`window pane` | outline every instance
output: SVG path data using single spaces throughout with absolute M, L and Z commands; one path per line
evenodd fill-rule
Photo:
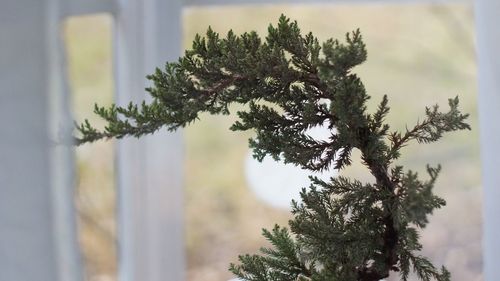
M 481 247 L 481 215 L 480 178 L 476 100 L 476 65 L 474 53 L 472 7 L 468 5 L 356 5 L 280 5 L 188 8 L 184 14 L 184 46 L 189 47 L 196 33 L 204 34 L 208 25 L 223 35 L 231 28 L 237 33 L 254 30 L 264 37 L 269 23 L 275 23 L 281 13 L 296 20 L 304 33 L 311 31 L 322 40 L 332 37 L 342 39 L 345 33 L 360 28 L 366 42 L 369 56 L 366 63 L 356 69 L 372 97 L 369 109 L 373 110 L 384 94 L 388 95 L 392 111 L 387 119 L 394 129 L 404 130 L 406 125 L 411 126 L 424 116 L 424 107 L 438 103 L 446 108 L 448 98 L 459 95 L 463 111 L 471 114 L 470 121 L 473 131 L 449 134 L 438 143 L 430 145 L 411 144 L 404 151 L 400 163 L 408 169 L 424 172 L 426 163 L 433 165 L 441 162 L 443 170 L 436 186 L 436 192 L 448 201 L 448 205 L 437 212 L 423 233 L 424 252 L 437 264 L 444 264 L 452 271 L 454 281 L 479 280 L 482 266 Z M 259 234 L 262 227 L 271 228 L 276 222 L 285 226 L 290 216 L 287 210 L 277 209 L 258 200 L 248 187 L 245 178 L 245 160 L 248 154 L 247 141 L 252 133 L 234 133 L 227 130 L 235 117 L 201 116 L 201 120 L 185 130 L 187 143 L 186 183 L 187 187 L 187 220 L 188 280 L 227 280 L 232 277 L 227 271 L 228 263 L 237 261 L 237 254 L 256 252 L 265 243 Z M 341 173 L 366 181 L 372 181 L 371 177 L 361 165 L 354 165 Z
M 113 170 L 113 162 L 114 158 L 113 143 L 108 141 L 81 146 L 76 149 L 77 171 L 77 180 L 76 203 L 78 210 L 79 234 L 80 244 L 84 259 L 87 280 L 98 281 L 106 281 L 115 280 L 116 273 L 115 236 L 115 196 Z M 80 121 L 86 118 L 93 124 L 103 125 L 102 121 L 92 112 L 94 104 L 109 105 L 113 98 L 112 61 L 111 47 L 112 31 L 112 17 L 108 15 L 92 15 L 94 16 L 73 17 L 65 22 L 64 31 L 68 60 L 74 115 L 76 120 Z

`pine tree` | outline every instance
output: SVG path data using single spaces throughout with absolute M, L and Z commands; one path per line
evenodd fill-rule
M 421 280 L 450 281 L 450 274 L 444 267 L 436 268 L 427 258 L 420 255 L 419 231 L 427 225 L 429 214 L 446 203 L 432 192 L 440 167 L 427 167 L 428 179 L 423 180 L 414 172 L 394 163 L 400 156 L 400 150 L 410 142 L 429 143 L 439 140 L 443 133 L 471 128 L 464 122 L 469 114 L 462 114 L 458 108 L 458 98 L 449 99 L 449 111 L 441 112 L 437 105 L 425 109 L 425 117 L 412 128 L 402 132 L 392 131 L 384 120 L 389 111 L 388 100 L 385 95 L 374 113 L 368 113 L 366 103 L 369 98 L 363 84 L 352 69 L 366 60 L 367 52 L 359 30 L 346 35 L 345 43 L 330 39 L 321 44 L 313 34 L 302 35 L 296 23 L 281 15 L 277 27 L 270 25 L 265 40 L 253 32 L 237 36 L 230 30 L 224 39 L 209 28 L 205 37 L 196 36 L 191 49 L 176 62 L 169 63 L 148 77 L 154 85 L 146 89 L 152 97 L 152 102 L 138 105 L 131 103 L 126 107 L 95 107 L 95 113 L 107 121 L 107 126 L 102 130 L 96 129 L 87 121 L 77 127 L 81 135 L 75 139 L 78 144 L 104 139 L 151 134 L 163 127 L 172 132 L 197 120 L 200 113 L 230 114 L 230 104 L 244 104 L 244 109 L 237 112 L 238 120 L 229 128 L 234 131 L 254 130 L 256 136 L 248 141 L 255 158 L 261 160 L 267 155 L 310 171 L 322 171 L 332 168 L 340 170 L 351 164 L 351 153 L 355 148 L 361 152 L 361 160 L 374 178 L 374 183 L 366 183 L 340 176 L 324 181 L 311 176 L 311 185 L 301 191 L 302 203 L 292 202 L 292 217 L 288 228 L 276 226 L 271 230 L 264 230 L 263 234 L 272 244 L 272 248 L 262 248 L 260 255 L 241 255 L 239 264 L 230 264 L 230 270 L 241 279 L 252 281 L 346 281 L 350 280 L 375 281 L 388 277 L 390 273 L 399 273 L 401 280 L 407 280 L 412 272 Z M 306 131 L 317 126 L 327 127 L 332 132 L 327 140 L 313 139 Z

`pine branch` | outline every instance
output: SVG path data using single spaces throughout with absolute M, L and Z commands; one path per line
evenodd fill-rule
M 427 143 L 436 141 L 442 137 L 443 133 L 459 130 L 468 129 L 470 130 L 470 126 L 464 121 L 468 118 L 469 114 L 461 114 L 458 108 L 459 101 L 457 96 L 453 99 L 449 99 L 450 112 L 444 113 L 439 112 L 439 106 L 435 105 L 431 108 L 426 108 L 426 118 L 423 122 L 419 123 L 411 130 L 407 130 L 403 136 L 397 132 L 391 134 L 390 138 L 392 145 L 389 154 L 390 159 L 395 159 L 399 157 L 399 150 L 412 140 L 416 140 L 420 143 Z

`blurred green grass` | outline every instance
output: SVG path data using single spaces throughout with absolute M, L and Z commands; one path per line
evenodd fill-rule
M 467 5 L 434 6 L 425 5 L 266 5 L 260 6 L 187 8 L 184 12 L 184 46 L 188 48 L 195 33 L 203 34 L 208 25 L 223 35 L 231 28 L 237 33 L 253 30 L 264 36 L 269 23 L 275 23 L 282 12 L 298 22 L 303 32 L 311 31 L 322 40 L 332 37 L 342 39 L 346 33 L 359 27 L 365 39 L 369 54 L 367 62 L 356 69 L 372 97 L 368 107 L 373 110 L 384 94 L 388 94 L 392 111 L 387 119 L 394 129 L 402 129 L 415 123 L 423 116 L 424 108 L 437 102 L 445 108 L 447 98 L 459 95 L 463 110 L 470 113 L 471 132 L 453 134 L 445 137 L 441 142 L 429 145 L 412 145 L 406 148 L 400 163 L 413 170 L 424 171 L 426 163 L 443 165 L 442 175 L 438 182 L 437 192 L 449 200 L 449 206 L 438 212 L 424 233 L 425 251 L 438 263 L 446 263 L 454 275 L 454 280 L 480 280 L 481 271 L 480 228 L 480 167 L 478 145 L 476 70 L 473 42 L 472 8 Z M 247 141 L 252 133 L 234 133 L 227 130 L 235 117 L 202 116 L 201 120 L 185 130 L 186 148 L 186 232 L 188 260 L 188 280 L 226 280 L 231 278 L 227 271 L 227 264 L 236 260 L 238 254 L 256 251 L 265 243 L 259 234 L 262 227 L 272 227 L 274 223 L 286 224 L 290 214 L 285 210 L 276 210 L 258 201 L 246 186 L 244 175 L 244 160 L 248 152 Z M 114 196 L 112 174 L 112 143 L 100 143 L 78 149 L 80 174 L 78 203 L 82 217 L 90 217 L 92 222 L 82 219 L 82 245 L 85 251 L 89 276 L 108 275 L 113 277 L 116 269 L 114 246 L 111 241 L 114 236 Z M 104 16 L 92 16 L 73 20 L 66 24 L 75 113 L 77 119 L 92 118 L 91 110 L 94 102 L 109 104 L 112 99 L 111 48 L 111 18 Z M 353 165 L 342 173 L 368 181 L 372 180 L 361 165 Z

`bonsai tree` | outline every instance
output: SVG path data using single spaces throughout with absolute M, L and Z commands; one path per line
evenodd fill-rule
M 261 161 L 266 155 L 311 171 L 323 171 L 329 168 L 340 170 L 351 164 L 351 152 L 356 149 L 361 152 L 361 160 L 373 177 L 373 183 L 366 183 L 340 176 L 324 181 L 311 176 L 311 185 L 301 191 L 302 203 L 292 202 L 292 217 L 288 228 L 276 226 L 271 230 L 264 230 L 263 234 L 272 244 L 272 248 L 262 248 L 260 255 L 241 255 L 239 264 L 230 264 L 230 270 L 241 279 L 255 281 L 288 281 L 303 280 L 326 281 L 378 281 L 396 272 L 402 280 L 408 280 L 412 271 L 421 280 L 450 280 L 450 274 L 444 267 L 436 268 L 427 258 L 420 255 L 419 231 L 428 224 L 428 216 L 436 209 L 445 205 L 445 201 L 433 194 L 433 188 L 441 167 L 427 167 L 428 177 L 424 181 L 415 173 L 397 164 L 401 149 L 410 142 L 427 143 L 437 141 L 444 133 L 471 128 L 464 122 L 469 114 L 462 114 L 458 108 L 458 98 L 449 99 L 449 110 L 441 112 L 436 104 L 425 109 L 425 117 L 413 127 L 402 132 L 392 131 L 384 119 L 389 112 L 388 99 L 385 95 L 374 112 L 367 112 L 366 103 L 369 97 L 362 82 L 352 69 L 366 60 L 367 52 L 359 30 L 346 35 L 345 44 L 331 38 L 321 45 L 313 34 L 302 35 L 296 23 L 281 15 L 277 26 L 269 26 L 267 38 L 261 39 L 254 31 L 237 36 L 230 30 L 224 39 L 209 28 L 205 37 L 196 36 L 192 46 L 177 62 L 166 63 L 165 67 L 148 76 L 154 85 L 146 90 L 152 97 L 152 103 L 130 104 L 126 106 L 95 107 L 95 113 L 107 121 L 107 126 L 102 130 L 97 129 L 86 121 L 77 127 L 80 134 L 75 140 L 79 144 L 113 138 L 119 139 L 128 136 L 140 137 L 163 128 L 172 131 L 196 121 L 200 113 L 229 114 L 231 104 L 244 104 L 244 109 L 237 112 L 239 119 L 230 128 L 234 131 L 254 130 L 256 136 L 248 141 L 255 158 Z M 317 126 L 328 128 L 331 133 L 327 140 L 313 139 L 306 131 Z

